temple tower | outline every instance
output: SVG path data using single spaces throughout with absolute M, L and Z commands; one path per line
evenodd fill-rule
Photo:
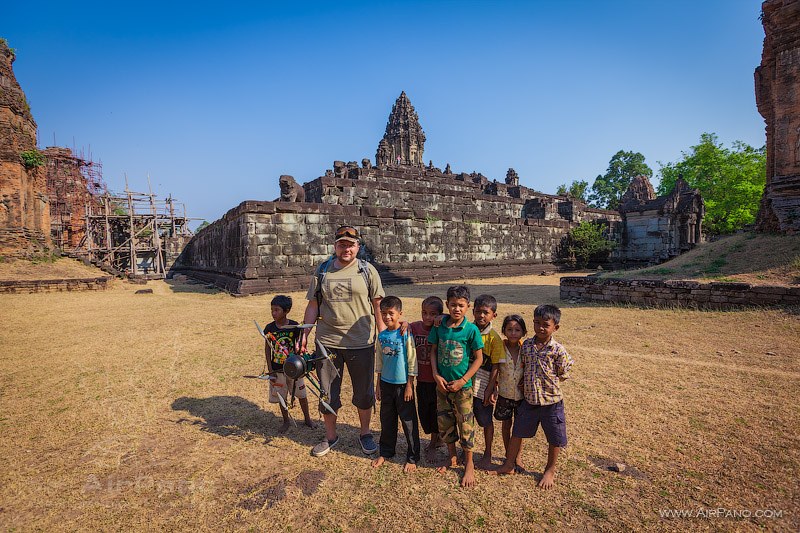
M 763 231 L 787 233 L 800 231 L 800 92 L 797 87 L 800 76 L 800 3 L 795 0 L 767 0 L 762 5 L 762 21 L 765 33 L 761 65 L 755 70 L 755 93 L 758 110 L 766 121 L 766 184 L 756 223 L 757 228 Z
M 423 157 L 424 145 L 426 138 L 414 109 L 404 91 L 403 91 L 396 101 L 393 107 L 387 123 L 385 135 L 379 144 L 376 156 L 376 166 L 383 167 L 402 165 L 424 167 Z
M 50 218 L 43 156 L 36 148 L 37 127 L 24 94 L 13 73 L 12 65 L 16 54 L 8 46 L 5 40 L 0 38 L 0 255 L 23 256 L 40 253 L 50 247 Z

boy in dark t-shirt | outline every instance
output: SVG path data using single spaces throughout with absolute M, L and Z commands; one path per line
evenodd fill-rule
M 422 320 L 410 324 L 410 329 L 413 336 L 417 354 L 417 360 L 419 372 L 416 385 L 417 407 L 420 425 L 425 433 L 431 435 L 429 444 L 425 449 L 430 457 L 442 443 L 438 431 L 436 397 L 436 387 L 431 368 L 428 337 L 433 326 L 435 318 L 442 314 L 444 305 L 442 300 L 435 296 L 431 296 L 422 301 Z
M 279 295 L 271 301 L 271 313 L 274 320 L 264 328 L 265 335 L 272 338 L 277 349 L 273 350 L 269 342 L 265 342 L 265 354 L 269 373 L 276 372 L 269 379 L 270 386 L 269 403 L 280 403 L 278 398 L 279 394 L 285 402 L 293 389 L 295 397 L 299 399 L 304 418 L 305 425 L 313 429 L 314 425 L 310 418 L 307 396 L 304 380 L 300 378 L 293 380 L 285 375 L 283 371 L 283 364 L 289 354 L 295 352 L 302 332 L 298 329 L 281 329 L 287 326 L 298 325 L 296 321 L 288 319 L 287 315 L 291 311 L 292 301 L 289 296 Z M 283 417 L 283 423 L 278 431 L 282 433 L 289 429 L 290 421 L 288 411 L 281 405 L 280 409 Z

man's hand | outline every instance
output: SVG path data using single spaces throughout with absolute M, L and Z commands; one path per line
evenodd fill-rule
M 413 398 L 413 386 L 412 381 L 408 381 L 405 388 L 404 395 L 404 401 L 408 402 L 412 400 Z

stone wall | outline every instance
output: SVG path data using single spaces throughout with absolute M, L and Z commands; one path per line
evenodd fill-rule
M 553 252 L 572 225 L 568 222 L 502 217 L 490 215 L 363 206 L 347 206 L 313 203 L 258 202 L 248 201 L 231 210 L 219 220 L 199 231 L 185 248 L 172 269 L 213 282 L 231 292 L 245 294 L 283 290 L 295 290 L 307 286 L 314 266 L 328 258 L 333 252 L 332 235 L 341 224 L 353 224 L 361 230 L 363 237 L 362 252 L 378 269 L 386 283 L 402 283 L 441 280 L 477 276 L 523 274 L 552 270 Z
M 109 281 L 113 278 L 109 276 L 101 276 L 103 277 L 76 279 L 34 280 L 26 280 L 0 281 L 0 293 L 5 293 L 9 294 L 20 293 L 59 292 L 88 291 L 86 290 L 105 290 L 108 286 Z
M 745 283 L 728 283 L 718 282 L 704 283 L 693 281 L 669 280 L 634 280 L 610 278 L 582 277 L 562 277 L 560 285 L 560 296 L 562 300 L 571 300 L 600 303 L 617 303 L 659 307 L 685 307 L 719 309 L 736 308 L 746 306 L 800 306 L 800 287 L 766 286 L 756 286 Z
M 766 185 L 757 220 L 757 227 L 764 231 L 790 232 L 800 230 L 800 3 L 796 0 L 768 0 L 762 4 L 762 21 L 765 33 L 761 65 L 755 70 L 755 91 L 758 110 L 766 121 L 766 142 L 767 156 Z
M 4 40 L 0 40 L 0 255 L 13 256 L 25 256 L 42 252 L 50 246 L 50 224 L 45 172 L 43 167 L 26 168 L 21 157 L 22 152 L 36 149 L 36 125 L 24 94 L 14 75 L 12 66 L 15 56 Z

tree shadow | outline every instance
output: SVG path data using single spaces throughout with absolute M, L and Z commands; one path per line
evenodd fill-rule
M 171 407 L 174 411 L 184 411 L 202 420 L 194 420 L 187 418 L 181 418 L 176 421 L 180 424 L 186 423 L 199 426 L 201 431 L 209 432 L 224 437 L 233 437 L 244 438 L 263 437 L 265 445 L 277 437 L 286 437 L 300 444 L 311 447 L 320 442 L 324 433 L 321 421 L 317 422 L 317 429 L 306 428 L 302 422 L 302 415 L 297 408 L 291 413 L 297 421 L 298 427 L 292 425 L 286 433 L 279 433 L 278 429 L 283 423 L 282 417 L 264 410 L 258 405 L 240 396 L 213 396 L 206 398 L 181 397 L 174 400 Z M 341 440 L 334 450 L 359 457 L 363 457 L 358 440 L 360 428 L 339 422 L 336 427 Z M 315 407 L 310 400 L 312 414 Z

